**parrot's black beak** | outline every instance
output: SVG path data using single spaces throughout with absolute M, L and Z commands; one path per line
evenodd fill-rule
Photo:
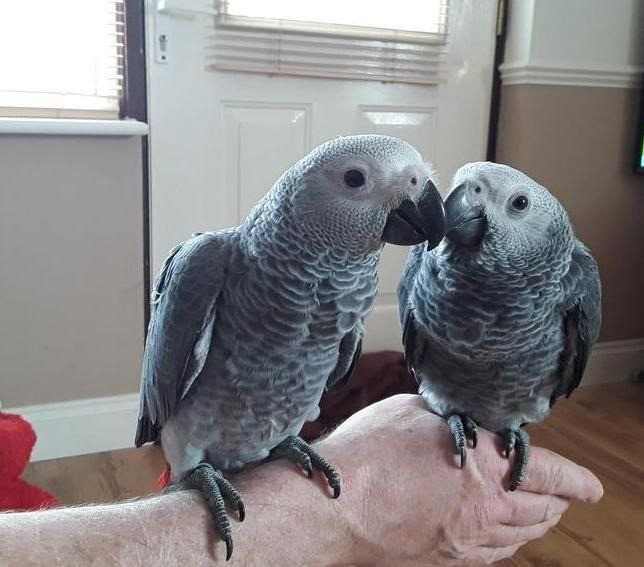
M 428 241 L 428 250 L 437 246 L 445 234 L 445 212 L 442 199 L 435 185 L 428 179 L 417 202 L 406 198 L 397 208 L 390 212 L 382 234 L 383 242 L 399 245 L 413 245 Z
M 457 245 L 467 247 L 473 247 L 480 244 L 486 231 L 487 225 L 487 220 L 485 216 L 483 206 L 470 204 L 467 199 L 467 189 L 466 185 L 460 185 L 451 191 L 445 201 L 446 223 L 446 238 L 451 242 Z

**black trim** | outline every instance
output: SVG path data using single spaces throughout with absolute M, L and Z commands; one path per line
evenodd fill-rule
M 486 157 L 487 161 L 496 161 L 496 156 L 498 133 L 498 129 L 501 101 L 501 79 L 499 67 L 503 63 L 508 24 L 508 8 L 510 0 L 498 0 L 497 9 L 497 22 L 492 85 L 491 99 L 489 116 L 488 135 Z
M 124 119 L 129 118 L 148 123 L 147 95 L 144 0 L 125 0 L 125 47 L 124 84 L 122 93 L 120 117 Z M 142 199 L 143 221 L 143 264 L 144 300 L 144 331 L 147 335 L 147 328 L 150 317 L 150 246 L 149 173 L 149 144 L 147 136 L 142 136 Z
M 633 172 L 636 174 L 644 174 L 644 166 L 641 161 L 644 154 L 644 88 L 640 92 L 639 109 L 637 113 L 638 114 L 637 118 L 638 122 L 635 129 L 636 133 L 633 166 Z

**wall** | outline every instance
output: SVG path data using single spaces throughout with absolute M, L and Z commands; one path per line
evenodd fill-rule
M 551 190 L 568 210 L 578 235 L 592 250 L 599 264 L 604 290 L 603 305 L 604 317 L 601 340 L 615 340 L 644 337 L 644 317 L 635 315 L 644 313 L 644 232 L 642 222 L 644 215 L 644 177 L 632 174 L 633 129 L 637 115 L 638 92 L 634 89 L 532 85 L 504 86 L 500 123 L 500 134 L 496 160 L 521 169 Z
M 142 210 L 140 138 L 24 136 L 2 135 L 0 140 L 0 398 L 5 408 L 135 392 L 138 388 L 143 334 Z
M 603 303 L 604 319 L 600 341 L 613 341 L 644 338 L 644 293 L 644 233 L 641 220 L 644 216 L 644 177 L 632 174 L 639 91 L 637 87 L 641 71 L 642 4 L 632 0 L 620 0 L 613 2 L 572 0 L 565 2 L 550 0 L 528 1 L 516 0 L 510 4 L 509 35 L 502 75 L 501 105 L 497 160 L 523 170 L 549 188 L 567 208 L 580 238 L 591 247 L 600 267 L 604 293 Z

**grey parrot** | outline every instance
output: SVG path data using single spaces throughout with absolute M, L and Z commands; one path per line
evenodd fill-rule
M 154 310 L 149 326 L 144 355 L 136 446 L 160 439 L 171 473 L 171 489 L 198 488 L 206 499 L 230 558 L 234 543 L 225 504 L 236 507 L 242 521 L 245 509 L 240 495 L 222 474 L 267 458 L 288 458 L 302 467 L 312 478 L 314 469 L 322 471 L 337 498 L 341 492 L 338 472 L 297 435 L 305 422 L 317 419 L 322 391 L 343 382 L 351 372 L 361 347 L 364 319 L 371 309 L 377 289 L 377 268 L 383 243 L 410 245 L 427 241 L 427 247 L 438 245 L 444 234 L 445 222 L 442 200 L 431 179 L 431 170 L 412 145 L 388 136 L 365 135 L 337 138 L 319 146 L 285 172 L 239 227 L 195 235 L 172 250 L 156 280 L 152 300 Z
M 463 466 L 468 438 L 476 447 L 477 425 L 502 435 L 506 456 L 516 449 L 516 460 L 508 487 L 514 491 L 524 478 L 529 452 L 529 437 L 522 425 L 545 419 L 556 400 L 562 395 L 569 396 L 580 383 L 592 347 L 598 336 L 601 319 L 601 289 L 597 265 L 586 246 L 576 238 L 565 210 L 549 191 L 519 171 L 504 165 L 483 162 L 466 164 L 456 172 L 452 190 L 445 200 L 446 238 L 431 252 L 417 246 L 412 248 L 398 289 L 399 307 L 406 361 L 419 382 L 419 392 L 433 412 L 446 418 Z

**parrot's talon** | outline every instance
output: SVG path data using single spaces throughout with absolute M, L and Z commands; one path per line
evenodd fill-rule
M 476 422 L 467 416 L 463 416 L 462 418 L 464 429 L 465 437 L 472 441 L 472 448 L 476 448 L 478 441 L 478 435 L 477 426 Z
M 298 464 L 308 473 L 309 478 L 313 478 L 313 469 L 318 470 L 324 474 L 330 487 L 333 489 L 333 498 L 338 498 L 341 491 L 340 485 L 341 483 L 339 474 L 335 470 L 328 462 L 303 440 L 296 436 L 289 436 L 271 451 L 272 456 L 285 458 Z
M 515 447 L 516 441 L 516 434 L 514 430 L 507 429 L 500 433 L 504 443 L 504 447 L 503 454 L 505 458 L 510 458 L 511 454 Z
M 508 491 L 515 491 L 521 484 L 524 480 L 528 462 L 530 441 L 528 432 L 521 428 L 517 429 L 509 429 L 505 430 L 500 433 L 505 443 L 505 454 L 508 459 L 513 450 L 516 452 L 516 460 L 512 469 Z
M 226 561 L 228 561 L 231 559 L 233 551 L 233 541 L 231 536 L 228 536 L 224 538 L 224 542 L 226 547 Z
M 233 549 L 232 531 L 226 508 L 227 503 L 236 507 L 241 521 L 245 520 L 245 507 L 240 494 L 228 480 L 224 478 L 221 472 L 215 469 L 208 463 L 202 462 L 186 475 L 185 479 L 166 488 L 165 492 L 175 492 L 181 490 L 194 489 L 199 490 L 204 498 L 213 518 L 216 529 L 226 546 L 226 562 L 232 557 Z
M 466 436 L 462 417 L 457 414 L 447 417 L 447 423 L 453 438 L 456 454 L 460 456 L 460 466 L 461 470 L 465 466 L 466 460 Z

